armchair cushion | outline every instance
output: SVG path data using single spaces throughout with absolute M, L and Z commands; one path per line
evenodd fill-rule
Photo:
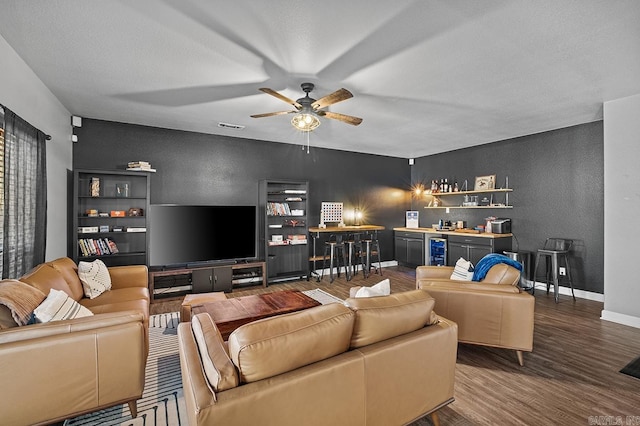
M 431 288 L 436 288 L 444 290 L 459 291 L 470 291 L 479 290 L 500 292 L 509 293 L 520 293 L 519 287 L 509 284 L 495 284 L 479 282 L 456 281 L 452 280 L 446 281 L 431 281 L 427 279 L 423 279 L 418 282 L 418 288 L 428 291 Z

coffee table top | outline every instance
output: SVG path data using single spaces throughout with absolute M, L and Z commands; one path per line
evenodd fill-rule
M 298 311 L 320 305 L 320 303 L 297 290 L 285 290 L 270 293 L 232 298 L 192 306 L 193 315 L 205 312 L 209 314 L 217 326 L 225 340 L 231 332 L 243 324 L 267 317 Z

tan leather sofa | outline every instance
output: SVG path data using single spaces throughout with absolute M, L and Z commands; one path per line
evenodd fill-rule
M 240 327 L 231 334 L 228 342 L 223 342 L 208 313 L 195 315 L 190 322 L 180 324 L 178 328 L 180 358 L 189 425 L 219 424 L 230 425 L 401 425 L 431 413 L 433 423 L 438 424 L 437 410 L 453 401 L 454 379 L 457 345 L 457 325 L 432 313 L 433 299 L 421 289 L 382 297 L 363 299 L 347 299 L 346 305 L 335 303 L 253 322 Z
M 0 330 L 0 416 L 2 424 L 46 424 L 127 402 L 133 415 L 137 414 L 136 400 L 141 398 L 144 386 L 144 375 L 148 350 L 148 325 L 149 307 L 148 274 L 146 266 L 125 266 L 109 268 L 113 288 L 92 300 L 85 298 L 77 273 L 77 265 L 69 258 L 62 258 L 39 265 L 19 279 L 47 294 L 51 288 L 64 291 L 96 315 L 48 323 L 27 325 Z
M 454 268 L 443 266 L 421 266 L 416 269 L 416 287 L 427 291 L 436 301 L 434 310 L 440 315 L 457 323 L 459 328 L 458 335 L 459 342 L 511 349 L 515 349 L 520 366 L 524 364 L 523 351 L 531 352 L 533 348 L 534 314 L 535 298 L 518 287 L 520 272 L 509 265 L 500 263 L 493 266 L 481 282 L 450 280 Z

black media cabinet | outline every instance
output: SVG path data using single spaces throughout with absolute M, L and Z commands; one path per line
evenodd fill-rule
M 263 287 L 267 287 L 267 277 L 265 269 L 265 262 L 257 261 L 256 262 L 238 263 L 226 265 L 212 265 L 178 269 L 149 271 L 149 289 L 151 297 L 151 302 L 173 300 L 181 298 L 187 294 L 223 291 L 224 292 L 231 292 L 233 288 L 255 280 L 259 279 Z

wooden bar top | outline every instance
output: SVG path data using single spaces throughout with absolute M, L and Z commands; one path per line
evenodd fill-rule
M 316 233 L 330 233 L 351 232 L 355 232 L 362 231 L 360 232 L 371 231 L 385 230 L 385 226 L 376 225 L 350 225 L 341 227 L 337 226 L 327 226 L 326 228 L 314 227 L 309 227 L 309 232 Z
M 513 236 L 513 233 L 501 234 L 490 233 L 480 232 L 481 233 L 458 231 L 449 231 L 439 230 L 432 228 L 414 228 L 398 227 L 393 229 L 394 231 L 411 232 L 430 234 L 445 235 L 450 235 L 471 237 L 486 238 L 509 238 Z

